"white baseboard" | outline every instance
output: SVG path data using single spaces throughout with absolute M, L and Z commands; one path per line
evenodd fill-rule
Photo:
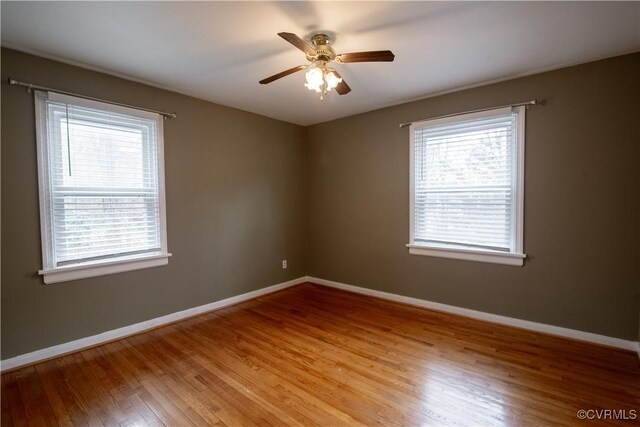
M 506 325 L 539 332 L 613 347 L 634 351 L 640 356 L 640 342 L 627 340 L 581 331 L 545 324 L 478 311 L 429 301 L 370 289 L 319 278 L 307 276 L 306 280 L 312 283 L 388 300 L 463 316 L 484 321 Z
M 306 282 L 306 276 L 247 293 L 170 314 L 106 332 L 24 354 L 0 361 L 0 373 L 5 371 L 32 364 L 59 356 L 102 344 L 129 336 L 204 313 L 249 300 L 283 289 Z
M 17 356 L 12 358 L 0 361 L 0 372 L 14 369 L 126 337 L 201 314 L 252 299 L 302 283 L 308 282 L 402 303 L 450 313 L 481 320 L 550 334 L 594 343 L 634 351 L 640 356 L 640 342 L 631 341 L 580 331 L 472 310 L 400 295 L 374 290 L 309 276 L 305 276 L 272 286 L 156 318 L 113 330 Z

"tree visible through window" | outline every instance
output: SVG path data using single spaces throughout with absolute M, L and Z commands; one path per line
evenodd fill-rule
M 412 253 L 465 258 L 461 254 L 487 253 L 493 256 L 486 259 L 491 262 L 522 263 L 522 178 L 522 169 L 524 150 L 524 108 L 494 110 L 416 123 L 411 126 L 411 231 L 409 247 Z M 516 261 L 510 260 L 508 255 L 515 255 Z M 478 256 L 470 259 L 481 260 Z
M 162 121 L 160 115 L 62 95 L 39 92 L 36 97 L 41 193 L 41 205 L 44 273 L 46 283 L 48 273 L 55 279 L 64 268 L 104 267 L 105 263 L 128 263 L 150 258 L 157 259 L 150 266 L 165 264 L 167 258 L 162 167 Z M 93 275 L 85 270 L 81 277 Z M 111 268 L 109 272 L 124 270 Z

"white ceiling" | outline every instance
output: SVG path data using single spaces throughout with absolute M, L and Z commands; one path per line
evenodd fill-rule
M 1 39 L 4 46 L 96 69 L 221 104 L 302 125 L 309 125 L 426 97 L 439 93 L 640 50 L 640 2 L 274 2 L 1 2 Z M 259 80 L 288 68 L 306 63 L 304 54 L 277 36 L 282 31 L 295 33 L 304 38 L 318 31 L 334 34 L 336 52 L 390 49 L 396 54 L 396 62 L 340 64 L 336 66 L 353 91 L 342 97 L 333 92 L 323 101 L 303 87 L 304 73 L 299 72 L 267 85 L 258 85 Z

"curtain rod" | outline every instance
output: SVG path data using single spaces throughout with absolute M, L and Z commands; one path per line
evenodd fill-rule
M 178 117 L 176 113 L 172 113 L 149 109 L 139 107 L 130 105 L 92 97 L 46 87 L 18 81 L 10 78 L 8 80 L 9 85 L 15 85 L 25 87 L 30 94 L 32 90 L 41 90 L 53 92 L 65 95 L 73 96 L 85 99 L 102 102 L 118 106 L 132 108 L 148 112 L 156 113 L 162 115 L 166 119 Z
M 417 121 L 432 120 L 451 117 L 460 115 L 481 112 L 496 109 L 509 107 L 528 106 L 544 104 L 544 100 L 540 101 L 534 99 L 529 101 L 520 103 L 510 104 L 494 107 L 485 108 L 462 112 L 450 114 L 419 120 Z M 408 122 L 402 123 L 398 127 L 403 128 L 411 125 L 415 122 Z

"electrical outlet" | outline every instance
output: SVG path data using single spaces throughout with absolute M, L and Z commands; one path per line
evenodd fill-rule
M 287 269 L 287 260 L 282 260 L 282 269 Z

